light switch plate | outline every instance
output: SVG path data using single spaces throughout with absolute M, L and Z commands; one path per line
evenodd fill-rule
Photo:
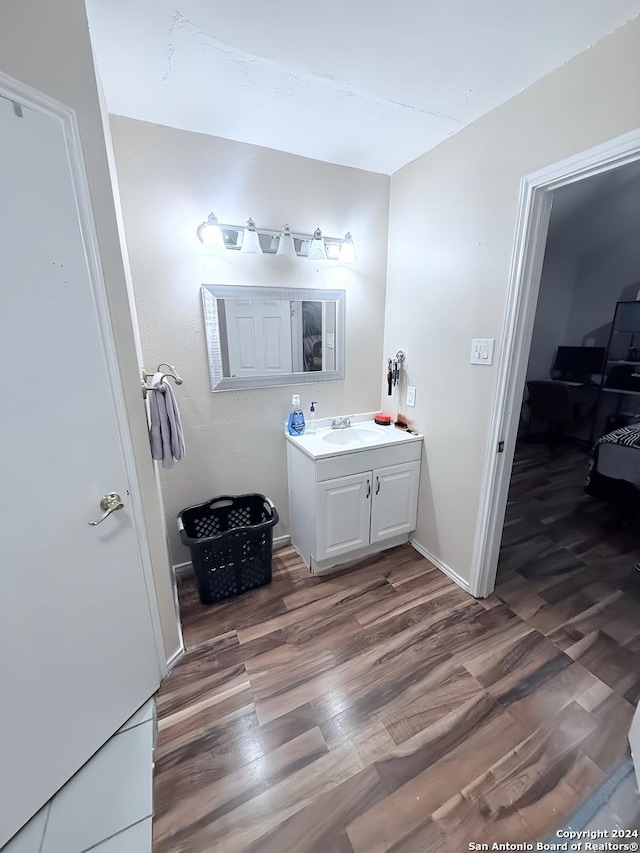
M 332 349 L 334 348 L 334 334 L 332 333 L 327 333 L 326 338 L 326 344 L 327 348 Z
M 493 355 L 494 351 L 495 339 L 473 339 L 472 341 L 470 361 L 472 364 L 491 365 L 493 361 Z
M 416 390 L 414 386 L 408 386 L 407 389 L 406 402 L 407 406 L 415 407 L 415 402 Z

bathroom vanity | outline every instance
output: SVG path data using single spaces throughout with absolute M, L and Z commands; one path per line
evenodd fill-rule
M 410 533 L 415 530 L 423 437 L 399 430 L 392 426 L 377 426 L 371 414 L 351 417 L 351 427 L 331 429 L 329 418 L 319 421 L 315 435 L 287 436 L 288 487 L 291 541 L 312 573 L 322 573 L 341 565 L 408 541 Z

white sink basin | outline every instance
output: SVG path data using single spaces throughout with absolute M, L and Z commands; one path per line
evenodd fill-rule
M 346 446 L 356 447 L 377 444 L 391 437 L 392 428 L 383 426 L 378 427 L 366 425 L 354 425 L 344 429 L 335 429 L 324 432 L 321 437 L 323 441 L 331 445 Z
M 315 432 L 296 436 L 285 434 L 288 441 L 314 460 L 361 452 L 368 452 L 378 447 L 388 447 L 409 442 L 422 441 L 423 437 L 415 433 L 411 434 L 391 426 L 380 426 L 373 421 L 373 414 L 366 414 L 351 416 L 352 426 L 344 429 L 330 429 L 330 418 L 323 419 L 322 426 L 318 425 Z

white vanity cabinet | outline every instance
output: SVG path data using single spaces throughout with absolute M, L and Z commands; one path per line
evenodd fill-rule
M 408 534 L 414 530 L 416 525 L 418 493 L 420 470 L 420 463 L 416 461 L 377 469 L 372 472 L 372 500 L 370 538 L 371 545 L 403 534 Z
M 309 568 L 319 573 L 407 541 L 416 524 L 422 437 L 417 435 L 413 440 L 396 430 L 397 436 L 390 432 L 386 443 L 381 446 L 322 455 L 322 446 L 315 438 L 304 444 L 304 437 L 287 441 L 291 540 Z
M 319 561 L 336 557 L 369 545 L 370 533 L 371 489 L 371 471 L 321 482 L 316 484 L 316 546 L 313 556 Z
M 317 512 L 316 525 L 317 561 L 324 561 L 414 531 L 416 520 L 420 463 L 416 461 L 381 468 L 357 474 L 316 483 L 316 502 Z

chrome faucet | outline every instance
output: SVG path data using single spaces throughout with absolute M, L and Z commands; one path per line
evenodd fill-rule
M 345 429 L 351 427 L 351 421 L 349 417 L 343 417 L 341 418 L 336 418 L 332 419 L 331 424 L 331 429 Z

